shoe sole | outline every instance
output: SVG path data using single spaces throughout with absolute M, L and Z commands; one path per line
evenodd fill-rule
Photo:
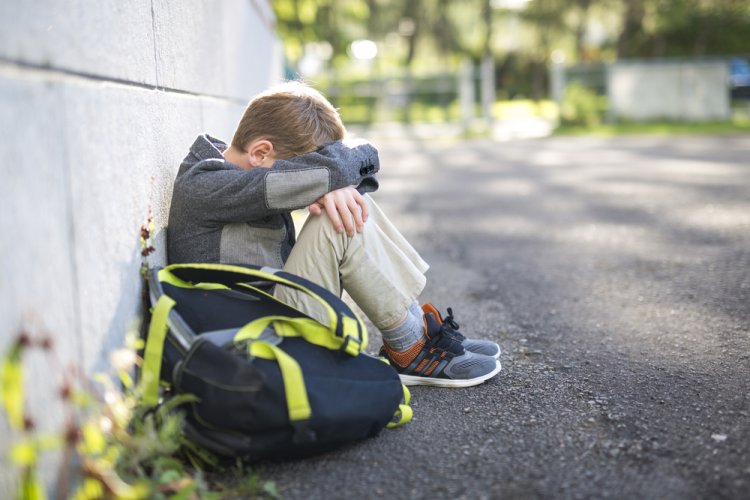
M 425 377 L 398 374 L 403 385 L 410 386 L 424 385 L 428 386 L 454 388 L 475 386 L 482 383 L 498 374 L 501 370 L 501 363 L 496 360 L 496 367 L 493 371 L 481 376 L 470 379 L 449 379 Z

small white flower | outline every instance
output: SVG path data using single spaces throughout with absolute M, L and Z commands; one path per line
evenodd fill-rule
M 114 368 L 120 371 L 128 371 L 135 365 L 137 358 L 135 351 L 131 349 L 121 348 L 111 352 L 110 359 L 111 363 Z

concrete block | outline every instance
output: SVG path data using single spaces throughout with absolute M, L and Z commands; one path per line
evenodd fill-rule
M 226 0 L 222 5 L 222 29 L 224 50 L 220 53 L 223 57 L 224 77 L 226 82 L 225 95 L 243 102 L 281 80 L 283 76 L 283 55 L 280 43 L 274 32 L 273 23 L 273 14 L 269 9 L 263 9 L 264 2 L 248 2 L 244 0 Z
M 165 87 L 186 90 L 194 93 L 221 96 L 225 95 L 226 82 L 224 76 L 223 40 L 221 19 L 224 2 L 207 2 L 200 0 L 187 0 L 176 2 L 172 0 L 153 0 L 153 6 L 157 59 L 157 69 L 159 84 Z
M 200 0 L 187 0 L 180 2 L 168 0 L 154 0 L 154 19 L 157 53 L 157 69 L 159 84 L 164 87 L 186 90 L 192 93 L 231 98 L 242 102 L 280 79 L 283 61 L 280 46 L 272 28 L 273 14 L 266 11 L 260 12 L 255 2 L 244 0 L 226 0 L 221 2 L 207 3 Z
M 731 116 L 730 100 L 727 82 L 729 81 L 728 64 L 724 61 L 707 62 L 700 63 L 687 63 L 682 65 L 681 71 L 682 93 L 684 97 L 684 104 L 682 108 L 683 118 L 691 121 L 710 120 L 728 120 Z
M 202 123 L 203 131 L 230 144 L 234 132 L 244 112 L 245 106 L 231 101 L 222 101 L 215 99 L 202 98 L 201 101 L 203 122 Z
M 71 232 L 70 198 L 67 189 L 71 172 L 65 156 L 66 147 L 62 133 L 63 117 L 59 85 L 35 73 L 0 67 L 0 133 L 4 139 L 0 144 L 0 195 L 4 209 L 0 211 L 0 319 L 0 350 L 4 354 L 22 327 L 35 337 L 47 333 L 53 338 L 54 351 L 44 356 L 39 350 L 24 358 L 26 378 L 27 412 L 40 432 L 60 431 L 62 408 L 57 395 L 62 382 L 61 368 L 80 360 L 81 347 L 78 326 L 76 293 L 77 289 Z M 10 432 L 6 419 L 0 417 L 0 491 L 10 494 L 14 487 L 16 469 L 8 463 L 7 451 L 19 435 Z M 43 479 L 50 483 L 55 468 L 52 464 Z
M 0 56 L 11 60 L 83 73 L 154 85 L 156 81 L 153 28 L 151 10 L 151 0 L 135 0 L 124 2 L 117 0 L 71 0 L 63 2 L 52 0 L 3 0 L 0 4 Z
M 82 351 L 87 372 L 100 371 L 108 367 L 107 352 L 122 345 L 124 334 L 140 313 L 142 285 L 139 269 L 141 264 L 140 227 L 147 223 L 150 211 L 154 215 L 157 253 L 149 259 L 156 264 L 164 264 L 164 230 L 173 179 L 180 162 L 199 130 L 200 106 L 196 98 L 161 92 L 106 85 L 78 85 L 64 88 L 66 119 L 64 128 L 68 162 L 72 165 L 70 182 L 74 221 L 75 259 L 81 306 L 81 334 L 87 340 Z
M 706 120 L 721 120 L 730 118 L 729 93 L 727 87 L 727 70 L 725 62 L 698 61 L 700 62 L 669 62 L 617 63 L 612 65 L 608 73 L 608 88 L 610 104 L 614 116 L 635 120 L 645 120 L 664 119 L 697 121 Z

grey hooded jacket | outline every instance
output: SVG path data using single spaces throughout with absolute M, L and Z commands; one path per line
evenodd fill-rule
M 379 183 L 374 175 L 379 169 L 378 151 L 371 145 L 364 142 L 354 145 L 340 141 L 328 145 L 317 151 L 286 160 L 277 160 L 271 168 L 256 168 L 245 170 L 225 160 L 222 153 L 227 147 L 226 143 L 205 134 L 196 139 L 182 163 L 175 179 L 167 231 L 168 261 L 172 263 L 209 262 L 264 265 L 282 268 L 296 239 L 290 211 L 306 207 L 328 192 L 347 186 L 356 186 L 361 193 L 376 191 Z

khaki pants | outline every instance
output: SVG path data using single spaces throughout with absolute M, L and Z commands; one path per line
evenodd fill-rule
M 369 196 L 365 195 L 369 208 L 369 217 L 361 233 L 356 233 L 351 237 L 344 233 L 337 233 L 327 215 L 309 216 L 285 265 L 284 270 L 311 280 L 339 296 L 345 290 L 378 329 L 392 326 L 403 318 L 408 307 L 422 291 L 426 282 L 424 274 L 429 267 Z M 276 286 L 275 296 L 327 325 L 328 316 L 315 300 L 288 287 Z

